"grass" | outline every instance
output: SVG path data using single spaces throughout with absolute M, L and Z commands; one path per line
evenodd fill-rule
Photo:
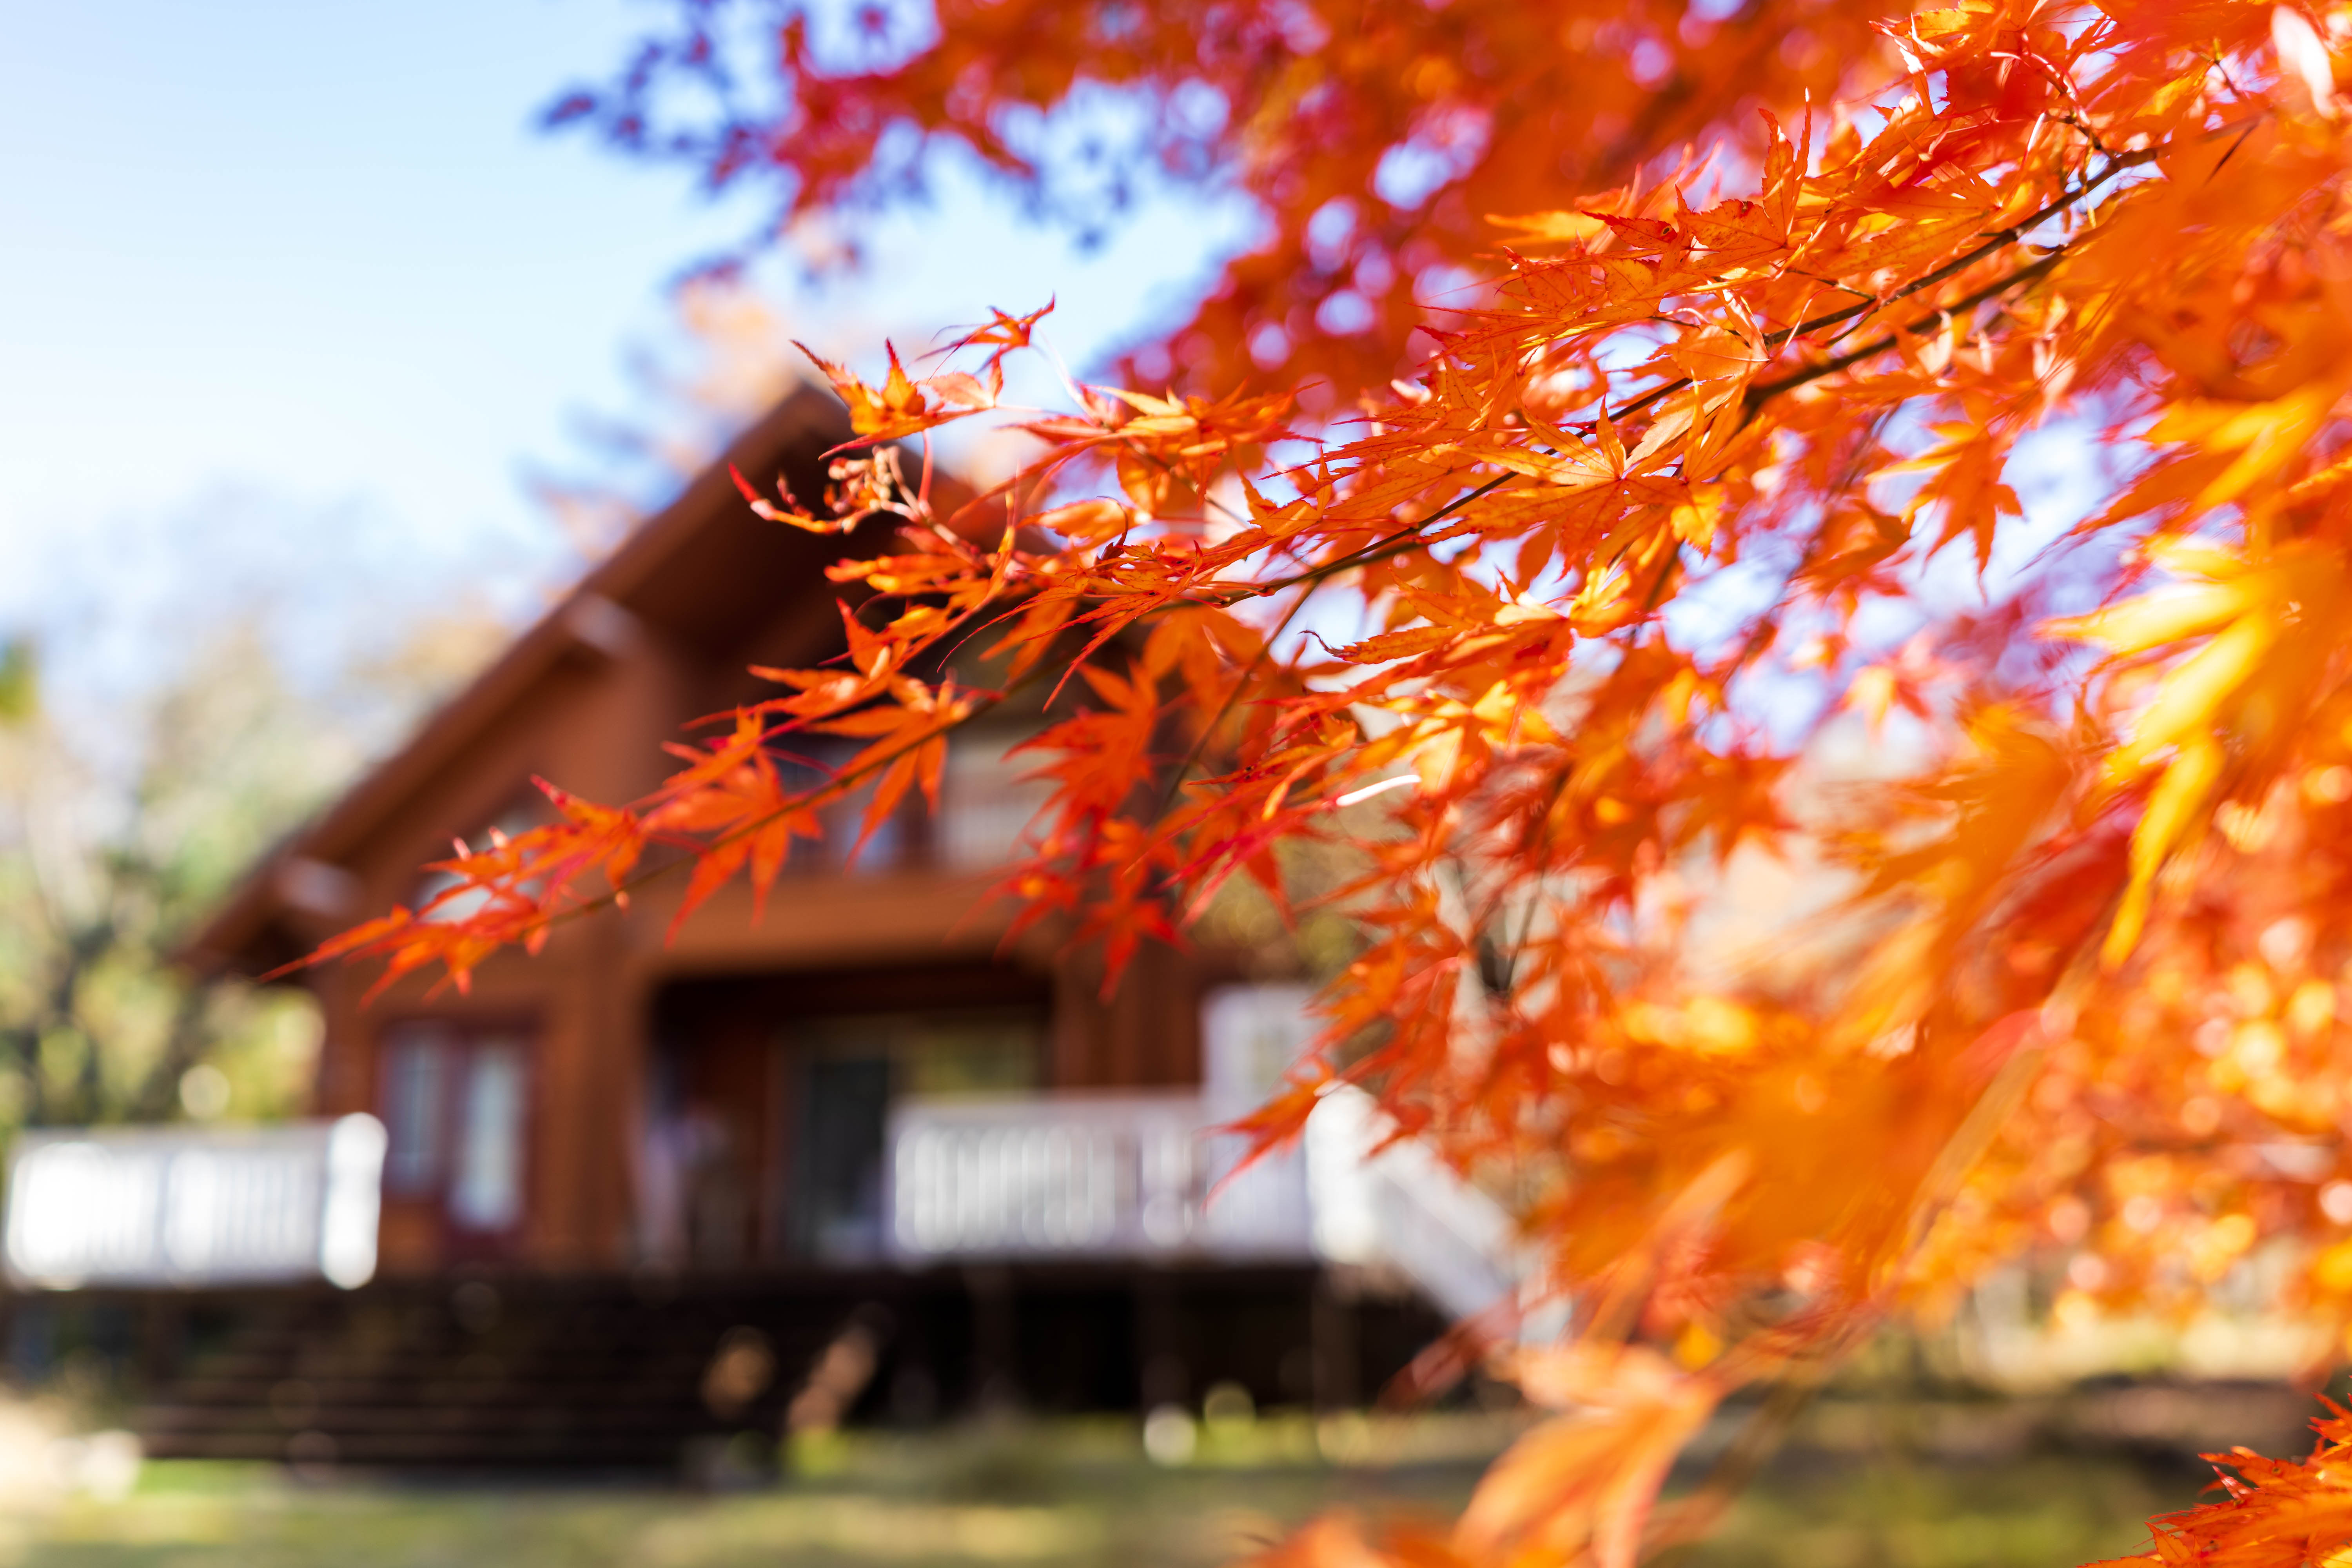
M 347 1478 L 303 1480 L 268 1467 L 151 1464 L 131 1495 L 108 1503 L 84 1498 L 0 1516 L 0 1564 L 38 1568 L 1207 1568 L 1275 1540 L 1289 1526 L 1324 1509 L 1439 1516 L 1458 1506 L 1512 1428 L 1506 1418 L 1471 1417 L 1323 1427 L 1277 1417 L 1206 1433 L 1193 1464 L 1171 1470 L 1143 1460 L 1131 1426 L 1114 1422 L 971 1428 L 917 1437 L 863 1435 L 800 1452 L 791 1479 L 727 1492 L 698 1493 L 645 1483 L 431 1484 Z M 1735 1506 L 1721 1533 L 1684 1558 L 1681 1568 L 1972 1568 L 2012 1564 L 2056 1568 L 2135 1549 L 2147 1513 L 2190 1501 L 2194 1484 L 2116 1460 L 2059 1456 L 1940 1465 L 1884 1454 L 1861 1461 L 1788 1460 Z
M 2120 1459 L 2047 1455 L 1990 1462 L 1936 1465 L 1892 1457 L 1810 1474 L 1769 1473 L 1734 1506 L 1717 1534 L 1691 1554 L 1689 1568 L 2062 1568 L 2146 1550 L 2147 1517 L 2196 1502 L 2196 1481 L 2185 1472 L 2155 1474 Z

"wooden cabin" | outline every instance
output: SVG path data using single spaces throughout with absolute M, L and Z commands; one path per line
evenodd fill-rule
M 1206 988 L 1245 973 L 1234 955 L 1149 952 L 1111 1003 L 1098 1001 L 1099 974 L 1044 931 L 1004 948 L 1008 908 L 983 897 L 1035 799 L 1002 753 L 1016 734 L 998 726 L 959 740 L 938 816 L 910 809 L 845 867 L 838 845 L 803 846 L 760 921 L 740 885 L 668 935 L 682 878 L 654 883 L 629 910 L 561 929 L 541 955 L 495 960 L 463 995 L 418 977 L 363 1005 L 371 973 L 336 965 L 306 973 L 327 1018 L 315 1112 L 375 1111 L 390 1131 L 380 1268 L 404 1276 L 488 1261 L 539 1272 L 857 1258 L 877 1253 L 871 1194 L 849 1190 L 893 1094 L 961 1088 L 1009 1091 L 1181 1086 L 1199 1082 L 1198 1004 Z M 198 955 L 255 972 L 286 962 L 340 928 L 426 891 L 421 866 L 495 826 L 521 827 L 546 811 L 534 775 L 604 801 L 637 797 L 677 764 L 660 749 L 695 718 L 768 692 L 747 666 L 816 664 L 839 649 L 842 631 L 826 562 L 882 540 L 815 537 L 757 519 L 719 464 L 699 476 L 394 753 L 277 849 L 202 933 Z M 784 474 L 800 495 L 823 493 L 822 453 L 848 432 L 831 397 L 803 390 L 736 443 L 726 458 L 749 475 Z
M 538 956 L 501 955 L 462 994 L 414 976 L 365 1004 L 372 972 L 341 964 L 303 972 L 326 1019 L 312 1110 L 321 1118 L 371 1111 L 386 1128 L 376 1282 L 352 1297 L 403 1300 L 425 1339 L 462 1346 L 491 1321 L 634 1322 L 641 1367 L 657 1320 L 688 1325 L 681 1400 L 714 1422 L 773 1426 L 854 1322 L 891 1321 L 857 1386 L 831 1395 L 842 1410 L 952 1410 L 994 1400 L 1114 1408 L 1192 1398 L 1213 1379 L 1241 1381 L 1259 1400 L 1346 1402 L 1370 1393 L 1440 1322 L 1409 1295 L 1372 1290 L 1316 1253 L 1299 1161 L 1268 1166 L 1258 1194 L 1203 1205 L 1218 1159 L 1200 1132 L 1267 1091 L 1298 1038 L 1298 993 L 1282 952 L 1147 950 L 1107 1001 L 1097 962 L 1047 927 L 1005 941 L 1010 909 L 984 897 L 1039 797 L 1005 750 L 1030 731 L 1017 720 L 957 737 L 937 815 L 910 810 L 847 864 L 835 846 L 800 854 L 756 921 L 745 889 L 730 889 L 668 934 L 682 878 L 646 887 L 629 910 L 567 923 Z M 810 666 L 838 651 L 842 630 L 826 563 L 884 539 L 816 537 L 754 517 L 726 469 L 824 492 L 824 453 L 848 432 L 830 396 L 803 389 L 739 440 L 393 753 L 258 865 L 194 943 L 198 961 L 259 974 L 341 928 L 427 892 L 424 863 L 545 811 L 534 775 L 608 802 L 640 796 L 674 765 L 660 749 L 689 721 L 766 692 L 747 666 Z M 322 1286 L 278 1316 L 278 1373 L 317 1343 L 362 1341 L 352 1304 Z M 527 1448 L 411 1435 L 392 1447 L 304 1413 L 346 1458 L 511 1457 Z M 761 1335 L 774 1363 L 752 1394 L 730 1403 L 709 1393 L 717 1344 L 737 1329 Z M 507 1364 L 623 1354 L 616 1327 L 598 1349 L 543 1328 Z M 164 1452 L 247 1452 L 193 1418 L 149 1423 Z

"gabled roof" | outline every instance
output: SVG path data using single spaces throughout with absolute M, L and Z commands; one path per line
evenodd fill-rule
M 845 545 L 838 536 L 815 536 L 758 519 L 746 505 L 729 472 L 730 465 L 763 485 L 782 475 L 795 495 L 813 501 L 825 490 L 824 451 L 851 436 L 845 412 L 832 395 L 803 385 L 730 445 L 722 458 L 696 476 L 669 506 L 645 522 L 468 685 L 443 704 L 400 746 L 258 862 L 183 951 L 198 966 L 266 968 L 309 947 L 278 929 L 290 910 L 354 919 L 362 910 L 336 907 L 349 900 L 351 879 L 341 867 L 400 808 L 565 663 L 583 653 L 621 658 L 638 627 L 654 628 L 678 645 L 719 658 L 734 649 L 774 612 L 792 584 L 813 584 Z

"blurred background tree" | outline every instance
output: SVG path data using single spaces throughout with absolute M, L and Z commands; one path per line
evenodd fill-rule
M 306 994 L 189 971 L 176 962 L 175 945 L 276 836 L 329 796 L 399 721 L 476 665 L 501 633 L 487 617 L 458 616 L 418 623 L 393 654 L 353 661 L 313 687 L 289 678 L 284 655 L 251 620 L 200 633 L 194 652 L 162 679 L 95 710 L 55 698 L 36 643 L 21 637 L 0 650 L 0 1132 L 32 1126 L 215 1118 L 263 1119 L 302 1110 L 320 1025 Z
M 0 732 L 0 829 L 11 852 L 0 865 L 0 1113 L 11 1126 L 272 1114 L 292 1108 L 316 1035 L 312 1011 L 295 996 L 187 973 L 173 966 L 172 944 L 188 921 L 221 893 L 270 830 L 301 815 L 348 763 L 349 743 L 303 712 L 257 639 L 226 638 L 138 708 L 135 765 L 116 774 L 77 742 L 83 727 L 43 700 L 38 658 L 28 640 L 8 646 Z

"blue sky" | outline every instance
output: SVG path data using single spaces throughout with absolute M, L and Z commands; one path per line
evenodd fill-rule
M 672 326 L 663 291 L 679 268 L 751 226 L 754 205 L 711 205 L 678 169 L 641 167 L 531 127 L 535 110 L 564 85 L 604 69 L 657 10 L 616 0 L 412 0 L 401 5 L 238 0 L 67 5 L 0 0 L 0 626 L 41 628 L 68 663 L 79 627 L 189 624 L 167 610 L 334 584 L 332 616 L 393 622 L 457 584 L 520 614 L 574 563 L 521 482 L 527 467 L 579 467 L 579 416 L 638 412 L 645 396 L 626 370 L 630 349 L 658 348 Z M 1021 223 L 997 192 L 950 178 L 937 213 L 877 230 L 872 277 L 787 305 L 810 335 L 835 342 L 887 329 L 905 335 L 1060 293 L 1058 347 L 1077 361 L 1181 305 L 1243 226 L 1234 211 L 1164 199 L 1092 256 Z M 161 668 L 174 659 L 169 631 L 112 656 Z

